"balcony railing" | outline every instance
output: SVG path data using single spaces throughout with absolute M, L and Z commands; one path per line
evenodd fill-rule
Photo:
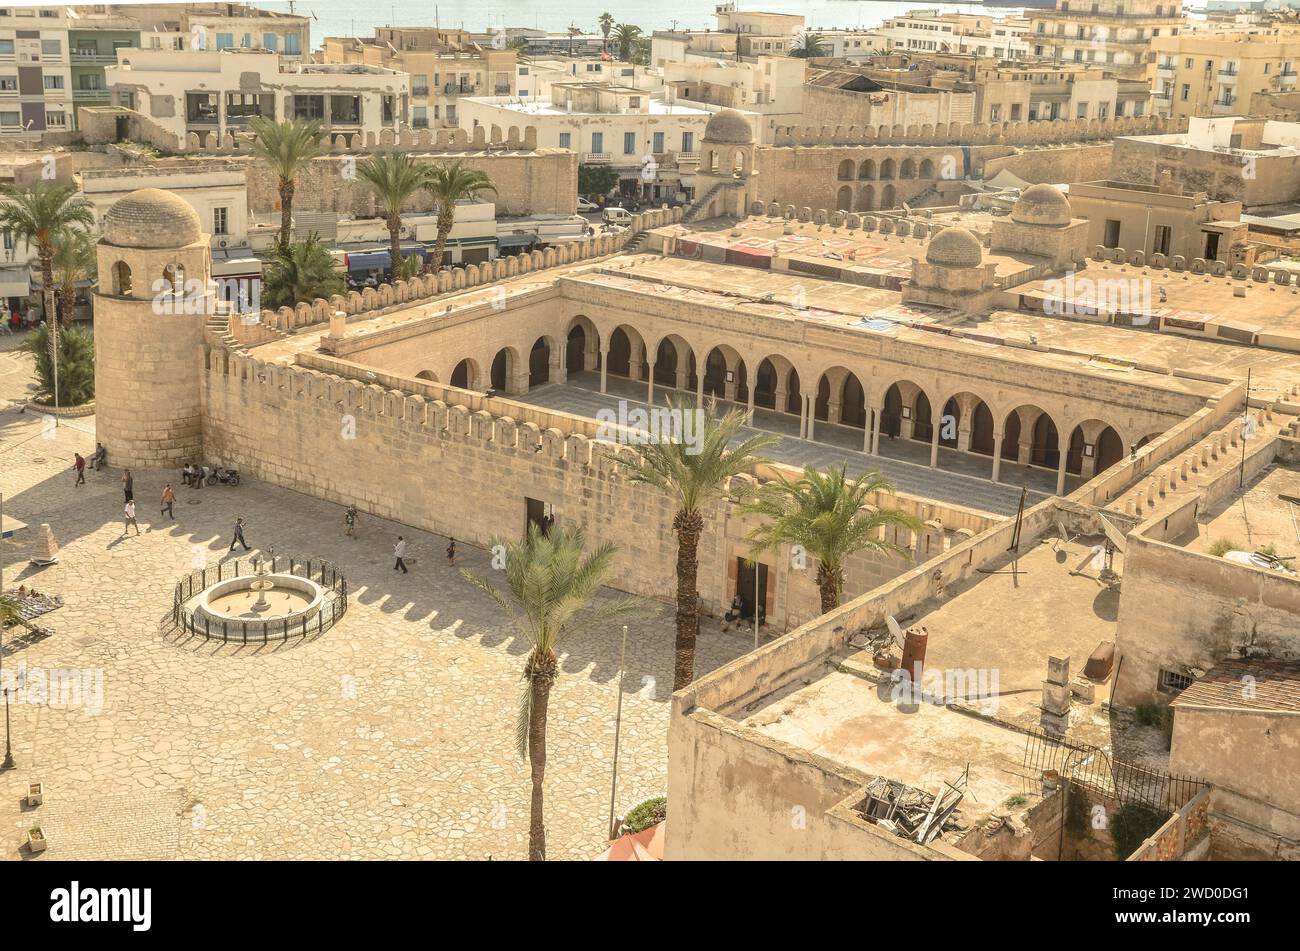
M 509 95 L 511 92 L 511 87 L 507 84 L 503 85 L 498 85 L 494 87 L 494 95 Z
M 73 98 L 74 102 L 92 101 L 107 101 L 110 97 L 110 93 L 107 88 L 93 89 L 84 89 L 78 88 L 73 90 Z
M 420 86 L 418 87 L 413 87 L 411 91 L 411 95 L 418 97 L 427 97 L 429 93 L 429 86 Z
M 1219 70 L 1218 75 L 1224 79 L 1235 79 L 1238 75 L 1238 70 L 1231 68 Z
M 70 61 L 72 65 L 115 65 L 117 62 L 117 57 L 115 53 L 111 54 L 97 53 L 85 53 L 73 50 L 71 53 Z
M 613 161 L 611 153 L 602 153 L 582 153 L 580 161 L 584 164 L 609 164 Z

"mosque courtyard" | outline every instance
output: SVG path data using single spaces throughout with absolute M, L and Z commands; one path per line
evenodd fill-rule
M 254 481 L 189 490 L 174 471 L 135 472 L 141 534 L 122 537 L 120 469 L 88 472 L 86 486 L 74 486 L 73 454 L 94 449 L 94 417 L 69 420 L 50 430 L 21 406 L 31 377 L 30 358 L 14 352 L 17 338 L 0 338 L 0 484 L 6 517 L 28 525 L 0 546 L 5 588 L 23 585 L 63 597 L 64 606 L 38 619 L 56 633 L 31 644 L 6 638 L 3 679 L 14 686 L 9 711 L 15 769 L 0 774 L 4 858 L 31 859 L 21 843 L 35 816 L 47 834 L 49 859 L 526 858 L 530 772 L 514 750 L 514 724 L 528 639 L 444 559 L 445 538 L 362 515 L 358 539 L 345 538 L 342 508 Z M 175 583 L 201 559 L 211 566 L 228 557 L 235 516 L 243 515 L 251 547 L 331 560 L 349 580 L 349 609 L 338 625 L 319 636 L 247 647 L 170 634 L 165 623 Z M 563 647 L 562 670 L 550 705 L 546 811 L 549 858 L 591 858 L 604 850 L 608 817 L 621 631 L 579 630 Z M 670 607 L 632 625 L 628 638 L 616 811 L 665 793 L 673 628 Z M 696 671 L 712 670 L 752 647 L 751 635 L 704 622 Z M 58 564 L 39 569 L 29 565 L 31 544 L 41 523 L 49 522 L 60 547 Z M 488 554 L 461 543 L 456 566 L 489 571 Z M 176 521 L 160 518 L 156 502 L 167 480 L 177 488 Z M 399 533 L 408 539 L 409 575 L 393 571 L 392 547 Z M 44 784 L 44 805 L 29 811 L 22 799 L 32 781 Z M 66 690 L 42 697 L 57 671 Z

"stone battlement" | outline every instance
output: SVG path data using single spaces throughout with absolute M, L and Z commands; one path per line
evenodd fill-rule
M 999 144 L 1025 146 L 1067 143 L 1132 135 L 1153 135 L 1185 132 L 1187 127 L 1187 119 L 1146 116 L 1115 118 L 1104 120 L 1063 120 L 1001 123 L 997 124 L 967 123 L 880 126 L 875 128 L 863 126 L 777 126 L 774 132 L 773 147 L 862 146 L 946 146 Z

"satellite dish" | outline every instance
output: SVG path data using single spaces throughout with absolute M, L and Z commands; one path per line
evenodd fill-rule
M 1106 536 L 1118 551 L 1122 553 L 1125 551 L 1126 541 L 1126 536 L 1103 516 L 1098 516 Z
M 1105 550 L 1103 546 L 1098 545 L 1091 548 L 1086 554 L 1082 561 L 1078 564 L 1074 570 L 1077 573 L 1090 569 L 1104 567 L 1105 561 Z
M 892 615 L 887 615 L 886 620 L 887 627 L 893 639 L 902 647 L 904 639 L 903 631 L 896 620 Z

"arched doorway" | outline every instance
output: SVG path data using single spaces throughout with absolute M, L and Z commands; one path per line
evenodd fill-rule
M 658 345 L 654 369 L 654 385 L 670 388 L 677 388 L 678 354 L 677 349 L 670 338 L 665 337 Z
M 1059 435 L 1055 423 L 1047 413 L 1042 412 L 1034 423 L 1030 455 L 1030 464 L 1056 469 L 1060 464 Z
M 495 355 L 490 372 L 490 385 L 492 389 L 508 393 L 512 384 L 515 368 L 514 353 L 512 348 L 503 348 Z
M 837 192 L 836 205 L 836 210 L 847 211 L 851 211 L 853 203 L 853 192 L 850 186 L 846 185 L 840 187 Z
M 529 357 L 529 385 L 530 389 L 550 382 L 550 363 L 551 349 L 549 339 L 544 336 L 538 338 L 532 346 Z
M 568 375 L 590 370 L 598 371 L 600 367 L 599 335 L 594 326 L 586 317 L 577 317 L 567 334 L 565 366 Z
M 913 406 L 913 430 L 912 439 L 929 443 L 932 439 L 934 431 L 930 402 L 925 392 L 918 389 Z
M 844 380 L 841 389 L 840 423 L 865 430 L 867 416 L 864 390 L 856 374 L 849 372 Z
M 970 451 L 989 456 L 993 456 L 994 444 L 994 421 L 992 413 L 986 403 L 981 400 L 976 406 L 972 416 Z M 1005 458 L 1005 446 L 1003 454 Z
M 860 187 L 857 202 L 857 211 L 862 212 L 874 210 L 875 204 L 875 190 L 873 185 L 868 184 Z
M 610 342 L 608 354 L 608 374 L 624 377 L 630 377 L 630 363 L 633 353 L 632 344 L 627 333 L 624 328 L 620 327 L 614 330 L 610 336 Z
M 471 359 L 467 358 L 459 362 L 454 369 L 450 379 L 450 386 L 466 389 L 470 389 L 474 387 L 477 375 L 476 367 Z

